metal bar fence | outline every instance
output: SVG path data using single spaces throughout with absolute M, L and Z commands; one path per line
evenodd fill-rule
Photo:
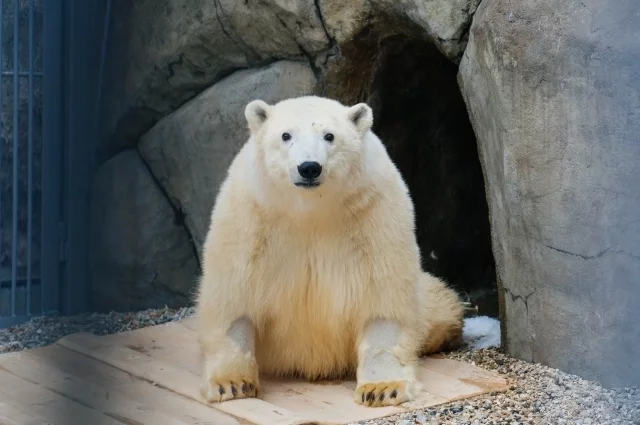
M 11 302 L 11 311 L 12 317 L 16 315 L 17 268 L 18 224 L 18 178 L 19 146 L 19 135 L 18 131 L 19 119 L 19 78 L 18 74 L 19 60 L 19 20 L 20 16 L 19 11 L 19 0 L 14 0 L 14 15 L 13 58 L 13 153 L 13 176 L 12 229 L 12 279 Z M 30 245 L 32 241 L 28 240 L 26 244 Z M 27 268 L 31 267 L 28 263 Z M 33 112 L 29 111 L 30 115 Z
M 100 105 L 111 4 L 111 0 L 0 0 L 0 328 L 20 323 L 34 316 L 49 313 L 72 314 L 86 311 L 88 306 L 88 238 L 90 186 L 93 169 L 94 143 L 100 123 Z
M 4 71 L 4 11 L 4 4 L 0 4 L 0 264 L 4 263 L 4 214 L 3 201 L 4 184 L 3 180 L 4 174 L 4 155 L 5 141 L 3 136 L 4 132 L 4 100 L 3 93 L 5 72 Z M 0 294 L 0 320 L 3 320 L 2 306 L 6 306 L 2 298 L 4 294 L 4 287 L 3 269 L 0 265 Z
M 94 115 L 96 110 L 92 107 L 98 101 L 97 90 L 101 73 L 99 68 L 103 29 L 107 18 L 105 6 L 109 4 L 103 0 L 67 0 L 65 4 L 64 17 L 65 46 L 64 69 L 68 83 L 65 87 L 66 115 L 64 174 L 63 180 L 65 197 L 64 222 L 68 224 L 65 228 L 67 242 L 65 246 L 65 273 L 62 280 L 62 291 L 61 306 L 65 314 L 76 314 L 87 310 L 89 305 L 89 236 L 90 193 L 93 173 L 96 132 Z
M 0 0 L 0 328 L 14 325 L 45 313 L 72 314 L 86 311 L 88 306 L 88 246 L 89 204 L 95 140 L 100 122 L 100 106 L 111 0 Z
M 51 242 L 50 218 L 57 220 L 56 206 L 60 205 L 59 178 L 61 171 L 59 161 L 59 121 L 56 116 L 60 109 L 59 97 L 52 88 L 60 84 L 56 72 L 60 45 L 58 41 L 60 30 L 55 14 L 56 1 L 44 0 L 1 0 L 0 5 L 0 328 L 20 323 L 36 315 L 58 310 L 57 294 L 59 286 L 59 264 L 50 262 L 52 256 L 57 257 L 57 250 Z M 46 9 L 55 11 L 47 17 Z M 56 246 L 59 235 L 55 234 Z
M 28 92 L 28 156 L 28 188 L 27 193 L 33 193 L 33 108 L 33 65 L 34 43 L 33 23 L 34 5 L 33 0 L 29 0 L 29 33 L 28 37 L 29 41 Z M 27 315 L 31 315 L 31 290 L 32 268 L 27 266 Z M 29 194 L 28 199 L 28 206 L 29 216 L 27 233 L 29 242 L 32 240 L 32 221 L 31 216 L 33 209 L 32 201 L 33 197 Z M 32 265 L 32 253 L 31 244 L 28 245 L 27 264 Z
M 41 255 L 39 251 L 41 228 L 37 221 L 42 212 L 40 196 L 42 183 L 42 134 L 41 115 L 42 107 L 36 99 L 36 92 L 41 93 L 44 72 L 36 66 L 36 52 L 41 52 L 42 32 L 36 35 L 36 28 L 42 20 L 42 13 L 36 14 L 36 1 L 9 0 L 0 2 L 0 202 L 0 328 L 26 320 L 34 314 L 43 312 L 42 306 L 40 264 Z
M 60 246 L 64 239 L 64 235 L 60 230 L 62 203 L 62 169 L 63 111 L 64 103 L 62 97 L 62 59 L 61 54 L 63 45 L 62 32 L 63 27 L 62 20 L 63 0 L 56 1 L 44 0 L 43 13 L 43 32 L 44 38 L 42 42 L 43 69 L 46 74 L 43 78 L 42 113 L 43 142 L 42 147 L 42 214 L 41 219 L 42 227 L 41 270 L 45 278 L 42 287 L 42 312 L 58 312 L 60 308 L 60 289 L 63 264 L 60 260 Z

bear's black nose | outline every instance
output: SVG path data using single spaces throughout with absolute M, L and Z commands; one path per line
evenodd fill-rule
M 298 166 L 298 171 L 301 176 L 306 179 L 315 179 L 320 175 L 322 171 L 322 167 L 319 163 L 315 162 L 304 162 Z

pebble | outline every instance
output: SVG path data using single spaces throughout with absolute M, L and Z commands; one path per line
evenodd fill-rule
M 592 425 L 640 425 L 640 388 L 605 389 L 596 384 L 545 366 L 512 359 L 497 348 L 486 348 L 474 351 L 463 349 L 445 354 L 450 358 L 469 363 L 488 370 L 493 370 L 511 379 L 513 386 L 505 392 L 490 394 L 379 419 L 356 422 L 351 425 L 504 425 L 554 425 L 559 424 Z M 195 313 L 193 308 L 173 309 L 165 308 L 126 313 L 90 314 L 61 317 L 38 317 L 20 325 L 0 330 L 0 353 L 39 347 L 51 344 L 66 335 L 78 332 L 89 332 L 98 335 L 112 334 L 183 319 Z

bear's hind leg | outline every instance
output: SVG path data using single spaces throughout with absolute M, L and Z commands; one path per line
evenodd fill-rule
M 232 322 L 224 334 L 207 332 L 207 326 L 202 326 L 199 335 L 199 340 L 203 362 L 203 376 L 204 380 L 201 390 L 202 397 L 209 402 L 221 402 L 229 400 L 251 397 L 258 397 L 260 393 L 258 370 L 255 354 L 255 329 L 249 318 L 244 316 Z
M 444 281 L 428 273 L 423 272 L 419 283 L 419 290 L 422 322 L 424 337 L 420 352 L 421 355 L 428 355 L 446 350 L 455 349 L 462 343 L 463 323 L 465 308 L 456 291 L 446 285 Z
M 418 393 L 420 389 L 416 379 L 416 372 L 417 352 L 414 342 L 416 338 L 411 336 L 399 323 L 389 320 L 378 319 L 369 323 L 364 331 L 358 350 L 357 388 L 354 396 L 357 403 L 373 407 L 395 405 L 412 400 Z

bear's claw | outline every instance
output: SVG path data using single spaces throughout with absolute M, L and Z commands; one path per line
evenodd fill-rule
M 371 407 L 390 406 L 398 405 L 409 400 L 407 396 L 407 387 L 408 383 L 405 381 L 383 381 L 379 382 L 362 384 L 358 386 L 355 392 L 355 401 L 359 404 Z
M 201 389 L 201 395 L 206 401 L 211 403 L 227 401 L 228 400 L 246 398 L 255 398 L 259 396 L 260 390 L 258 383 L 250 379 L 242 378 L 238 378 L 236 379 L 211 379 L 208 384 L 203 385 Z

